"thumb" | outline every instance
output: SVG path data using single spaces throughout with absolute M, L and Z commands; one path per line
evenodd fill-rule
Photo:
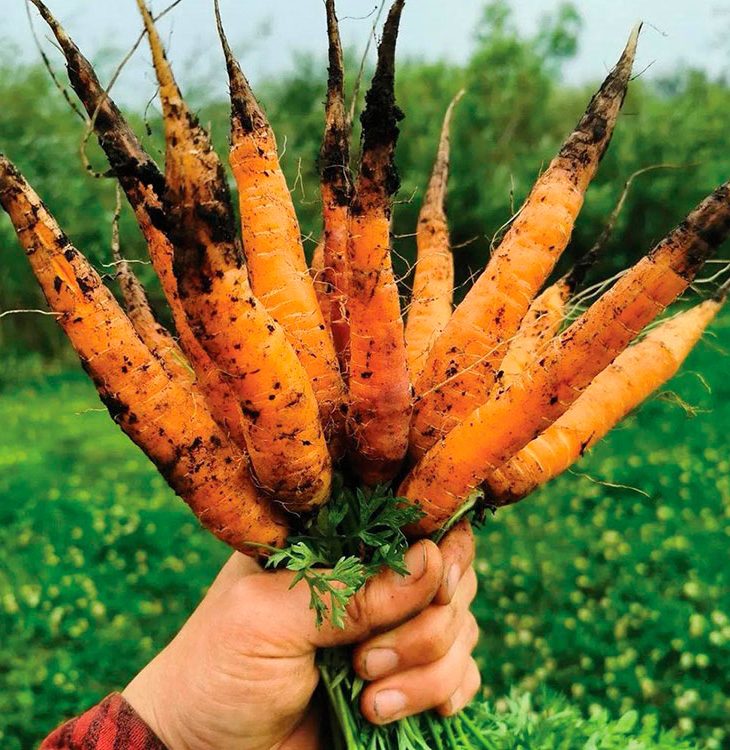
M 376 632 L 387 630 L 409 619 L 424 609 L 430 604 L 440 585 L 443 565 L 439 548 L 430 540 L 423 540 L 414 544 L 405 555 L 405 564 L 410 574 L 402 576 L 389 569 L 370 580 L 348 603 L 344 629 L 337 628 L 328 623 L 309 629 L 309 642 L 316 648 L 351 644 L 365 639 Z

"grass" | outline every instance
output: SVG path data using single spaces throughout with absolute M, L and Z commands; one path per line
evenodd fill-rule
M 483 631 L 479 652 L 488 704 L 478 707 L 474 715 L 494 748 L 724 747 L 730 704 L 730 584 L 726 553 L 730 531 L 730 470 L 726 427 L 730 422 L 730 384 L 721 347 L 730 348 L 730 316 L 726 315 L 669 388 L 687 402 L 711 411 L 689 418 L 675 395 L 653 399 L 576 469 L 594 479 L 567 475 L 518 507 L 502 510 L 480 532 L 478 615 Z M 184 505 L 175 499 L 141 453 L 110 422 L 83 373 L 73 370 L 41 375 L 35 363 L 28 373 L 17 361 L 3 367 L 0 396 L 0 746 L 9 750 L 32 746 L 63 717 L 77 712 L 123 684 L 170 638 L 193 607 L 227 554 L 225 547 L 199 529 Z M 687 746 L 658 731 L 657 722 L 689 739 Z M 570 701 L 542 694 L 543 686 L 566 695 Z M 693 372 L 703 372 L 711 393 Z

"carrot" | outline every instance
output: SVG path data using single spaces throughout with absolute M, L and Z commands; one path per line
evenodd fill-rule
M 542 434 L 533 440 L 508 461 L 485 479 L 488 501 L 499 506 L 516 502 L 567 469 L 612 428 L 659 387 L 673 376 L 722 306 L 724 295 L 708 300 L 669 319 L 649 332 L 644 339 L 622 352 L 611 365 L 598 375 L 570 408 Z
M 131 206 L 147 244 L 151 260 L 169 304 L 182 349 L 196 373 L 198 385 L 204 394 L 211 412 L 226 433 L 241 447 L 245 446 L 241 408 L 233 391 L 191 331 L 179 298 L 177 285 L 173 271 L 173 246 L 170 235 L 171 227 L 164 205 L 165 181 L 157 166 L 143 148 L 116 105 L 103 89 L 91 65 L 41 0 L 31 0 L 53 32 L 66 59 L 69 78 L 73 88 L 93 122 L 99 142 Z
M 449 166 L 450 126 L 453 110 L 464 93 L 462 89 L 451 101 L 445 113 L 436 157 L 429 183 L 419 215 L 416 236 L 417 254 L 411 299 L 405 331 L 406 346 L 411 380 L 416 381 L 422 372 L 432 344 L 444 330 L 452 314 L 454 278 L 454 265 L 450 245 L 448 224 L 445 208 Z
M 526 369 L 533 360 L 539 359 L 541 350 L 557 332 L 565 319 L 567 305 L 594 265 L 610 239 L 633 182 L 639 176 L 655 169 L 672 167 L 667 164 L 656 164 L 634 171 L 627 180 L 617 202 L 608 218 L 602 231 L 594 243 L 566 274 L 545 290 L 533 301 L 524 318 L 517 333 L 510 342 L 505 356 L 495 377 L 501 387 L 505 388 Z
M 180 383 L 188 383 L 190 387 L 194 387 L 195 375 L 176 341 L 169 332 L 156 318 L 144 288 L 127 261 L 121 255 L 119 236 L 119 212 L 121 208 L 119 196 L 112 226 L 112 252 L 116 270 L 116 277 L 121 293 L 125 311 L 140 338 L 159 360 L 172 379 Z
M 485 401 L 494 383 L 497 370 L 506 352 L 505 344 L 516 332 L 533 298 L 550 273 L 568 241 L 587 188 L 609 143 L 628 86 L 640 27 L 636 26 L 619 60 L 591 101 L 583 117 L 547 169 L 540 177 L 501 244 L 492 256 L 485 270 L 455 311 L 443 332 L 433 345 L 422 374 L 416 383 L 416 401 L 411 429 L 411 457 L 416 459 Z
M 223 371 L 242 406 L 244 438 L 258 485 L 291 510 L 302 511 L 326 501 L 331 483 L 331 462 L 320 421 L 316 398 L 305 371 L 284 332 L 252 293 L 236 233 L 233 210 L 224 170 L 207 133 L 189 109 L 177 85 L 162 44 L 144 0 L 136 0 L 145 24 L 160 89 L 166 135 L 167 208 L 172 219 L 175 250 L 174 269 L 184 310 L 197 337 L 214 363 Z
M 531 304 L 517 332 L 508 345 L 507 351 L 495 377 L 500 386 L 505 388 L 521 375 L 531 362 L 538 358 L 542 350 L 559 330 L 565 318 L 566 306 L 571 296 L 571 286 L 565 278 L 561 279 L 547 287 Z
M 576 321 L 546 347 L 541 356 L 508 389 L 496 388 L 488 400 L 430 450 L 404 481 L 398 493 L 422 504 L 427 514 L 419 529 L 426 533 L 436 528 L 453 513 L 487 476 L 548 427 L 567 410 L 594 378 L 618 356 L 631 340 L 689 285 L 704 261 L 730 233 L 730 186 L 729 182 L 720 186 L 691 212 L 681 224 L 625 274 Z
M 329 67 L 325 116 L 325 131 L 320 151 L 321 189 L 324 230 L 324 257 L 321 277 L 327 301 L 323 302 L 325 318 L 329 318 L 332 336 L 342 372 L 347 374 L 350 334 L 347 310 L 348 276 L 349 209 L 353 191 L 350 169 L 350 141 L 351 124 L 345 107 L 343 54 L 334 0 L 326 0 L 326 8 L 329 50 Z
M 253 292 L 283 329 L 304 367 L 312 384 L 327 431 L 336 433 L 340 425 L 345 393 L 333 342 L 327 329 L 307 267 L 299 226 L 290 194 L 278 158 L 275 136 L 227 42 L 217 1 L 215 7 L 219 33 L 229 74 L 232 109 L 230 163 L 238 186 L 244 250 Z
M 325 244 L 324 239 L 321 239 L 315 248 L 309 268 L 320 308 L 322 312 L 325 324 L 331 332 L 330 288 L 324 276 L 324 252 Z
M 89 262 L 72 246 L 31 187 L 9 161 L 0 154 L 0 203 L 9 215 L 48 303 L 78 354 L 115 422 L 152 460 L 173 489 L 188 503 L 201 522 L 222 540 L 248 554 L 257 554 L 251 543 L 282 546 L 287 535 L 283 516 L 259 497 L 249 474 L 246 458 L 216 424 L 194 390 L 170 376 L 140 338 L 126 316 Z
M 361 119 L 363 128 L 361 163 L 351 210 L 349 257 L 350 279 L 348 299 L 350 322 L 349 404 L 348 423 L 353 464 L 361 479 L 369 485 L 392 479 L 407 450 L 408 426 L 411 410 L 411 395 L 399 298 L 390 257 L 390 240 L 391 200 L 400 183 L 394 161 L 394 151 L 399 131 L 397 123 L 403 117 L 394 100 L 394 61 L 398 27 L 405 0 L 395 0 L 385 23 L 379 48 L 377 65 Z

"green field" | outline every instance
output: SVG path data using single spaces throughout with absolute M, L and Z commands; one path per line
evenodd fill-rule
M 543 687 L 564 694 L 583 715 L 605 725 L 602 706 L 615 718 L 634 709 L 642 716 L 657 714 L 661 725 L 712 749 L 727 746 L 724 730 L 730 711 L 730 574 L 726 559 L 730 533 L 730 479 L 726 425 L 730 424 L 730 387 L 725 349 L 730 345 L 730 316 L 725 316 L 701 345 L 664 395 L 649 402 L 577 468 L 583 476 L 568 475 L 525 503 L 488 518 L 480 536 L 479 561 L 481 588 L 476 607 L 483 631 L 479 652 L 486 694 L 496 711 L 506 711 L 503 728 L 506 737 L 519 725 L 535 740 L 524 747 L 583 747 L 579 744 L 538 744 L 536 736 L 553 736 L 552 719 L 521 722 L 514 712 L 531 714 L 525 705 L 504 700 L 512 689 L 540 697 Z M 0 745 L 9 750 L 29 747 L 63 716 L 74 713 L 121 685 L 165 643 L 191 610 L 228 551 L 200 529 L 184 505 L 174 498 L 140 452 L 113 426 L 84 375 L 74 371 L 38 376 L 6 361 L 0 403 L 0 694 Z M 566 717 L 547 700 L 562 727 Z M 594 747 L 625 747 L 620 739 Z M 687 404 L 702 410 L 690 419 Z M 575 734 L 586 739 L 593 732 L 584 728 Z M 610 487 L 597 480 L 635 488 Z

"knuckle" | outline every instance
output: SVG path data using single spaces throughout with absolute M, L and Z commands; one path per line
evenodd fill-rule
M 346 607 L 348 622 L 360 632 L 369 632 L 371 619 L 369 603 L 369 591 L 368 588 L 359 592 L 352 597 Z
M 480 633 L 480 629 L 477 621 L 475 617 L 471 612 L 468 616 L 467 626 L 468 630 L 468 642 L 470 651 L 473 651 L 479 641 Z
M 441 658 L 447 653 L 453 642 L 453 637 L 450 632 L 449 628 L 439 626 L 438 618 L 434 618 L 434 620 L 429 628 L 424 631 L 420 637 L 417 650 L 424 662 L 431 662 Z

